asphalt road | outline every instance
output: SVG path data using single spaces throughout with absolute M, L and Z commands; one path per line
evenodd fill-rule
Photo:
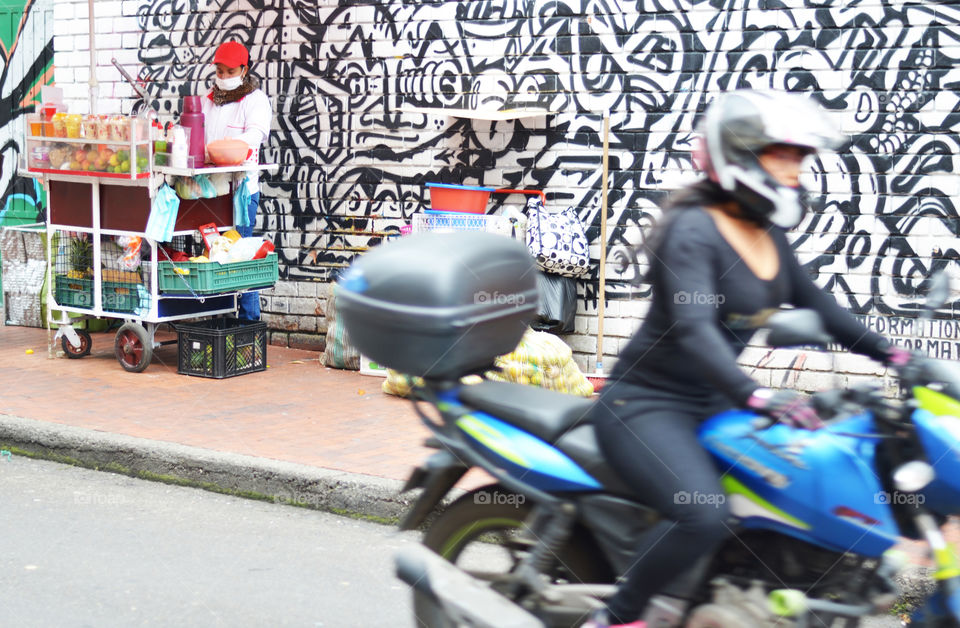
M 397 534 L 389 527 L 294 507 L 242 499 L 19 457 L 0 457 L 0 627 L 229 626 L 379 627 L 406 628 L 413 626 L 409 589 L 393 577 L 392 556 L 397 549 L 417 541 L 418 533 Z M 865 620 L 869 628 L 888 628 L 901 625 L 890 616 Z
M 412 627 L 409 589 L 393 577 L 392 556 L 395 550 L 418 539 L 414 533 L 398 535 L 389 527 L 299 508 L 242 499 L 18 457 L 0 459 L 0 625 L 24 627 L 199 626 Z

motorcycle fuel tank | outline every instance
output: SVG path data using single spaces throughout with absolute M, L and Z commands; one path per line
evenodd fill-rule
M 876 439 L 857 436 L 874 433 L 870 415 L 858 415 L 834 422 L 821 430 L 809 431 L 778 424 L 766 429 L 757 429 L 754 425 L 757 415 L 740 410 L 731 410 L 708 419 L 701 428 L 700 440 L 719 463 L 731 509 L 745 527 L 770 529 L 840 551 L 851 551 L 868 556 L 879 556 L 897 542 L 898 532 L 889 503 L 891 496 L 883 490 L 875 471 Z
M 918 494 L 923 498 L 925 507 L 940 514 L 949 515 L 960 513 L 960 403 L 951 397 L 928 388 L 919 387 L 913 390 L 915 397 L 920 404 L 920 408 L 914 412 L 912 418 L 917 430 L 918 437 L 935 472 L 935 479 Z

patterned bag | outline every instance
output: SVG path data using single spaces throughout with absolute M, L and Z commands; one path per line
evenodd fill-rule
M 589 271 L 589 246 L 584 230 L 574 209 L 570 207 L 555 213 L 547 211 L 539 197 L 531 197 L 527 203 L 526 210 L 528 215 L 526 237 L 526 243 L 529 251 L 535 258 L 538 265 L 543 271 L 569 277 L 581 277 Z

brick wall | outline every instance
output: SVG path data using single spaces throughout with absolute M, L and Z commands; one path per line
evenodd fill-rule
M 274 240 L 282 261 L 282 284 L 264 293 L 266 318 L 277 341 L 321 346 L 325 327 L 322 316 L 328 281 L 356 255 L 396 231 L 428 199 L 423 183 L 433 181 L 545 189 L 549 205 L 574 205 L 588 228 L 594 261 L 606 246 L 607 268 L 604 358 L 606 371 L 643 316 L 649 288 L 642 280 L 644 258 L 636 252 L 665 195 L 691 179 L 690 147 L 697 118 L 713 95 L 737 86 L 786 89 L 814 94 L 852 141 L 840 154 L 817 161 L 804 176 L 818 207 L 793 236 L 798 253 L 818 283 L 872 325 L 906 330 L 931 269 L 955 267 L 959 179 L 953 174 L 957 150 L 960 8 L 945 3 L 893 4 L 876 1 L 815 6 L 796 0 L 776 4 L 781 8 L 716 9 L 714 3 L 692 0 L 541 0 L 446 2 L 324 2 L 184 1 L 97 1 L 101 109 L 129 108 L 131 91 L 108 64 L 114 55 L 143 78 L 154 105 L 165 115 L 177 114 L 180 95 L 204 90 L 213 75 L 209 63 L 216 45 L 227 36 L 245 41 L 275 106 L 276 120 L 264 157 L 283 166 L 266 184 L 258 227 Z M 57 0 L 57 81 L 82 110 L 87 81 L 86 1 Z M 592 371 L 596 346 L 597 269 L 582 285 L 576 333 L 567 337 L 582 367 Z M 486 122 L 400 111 L 407 107 L 543 107 L 559 113 L 530 121 Z M 797 352 L 779 352 L 755 373 L 764 382 L 795 376 L 800 387 L 819 387 L 827 376 L 817 355 L 809 353 L 802 376 L 786 373 Z M 599 242 L 602 113 L 611 112 L 608 240 Z M 903 335 L 933 356 L 957 358 L 952 323 Z M 845 378 L 867 377 L 874 367 L 842 354 L 837 363 Z M 743 364 L 754 369 L 767 350 L 756 346 L 745 354 Z

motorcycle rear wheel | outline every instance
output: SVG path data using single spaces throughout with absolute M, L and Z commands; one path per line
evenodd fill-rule
M 450 505 L 426 532 L 423 541 L 424 545 L 477 578 L 491 580 L 508 573 L 533 546 L 532 538 L 522 533 L 531 515 L 533 505 L 500 487 L 485 487 L 464 495 Z M 596 563 L 596 554 L 582 540 L 573 535 L 559 553 L 550 577 L 553 582 L 595 583 L 604 581 L 606 571 Z M 425 595 L 415 591 L 413 601 L 415 621 L 418 628 L 456 628 L 441 608 Z M 499 563 L 493 569 L 489 566 L 492 561 L 490 556 L 497 546 L 504 548 L 509 556 L 510 565 Z M 551 628 L 568 628 L 569 623 L 554 624 Z

